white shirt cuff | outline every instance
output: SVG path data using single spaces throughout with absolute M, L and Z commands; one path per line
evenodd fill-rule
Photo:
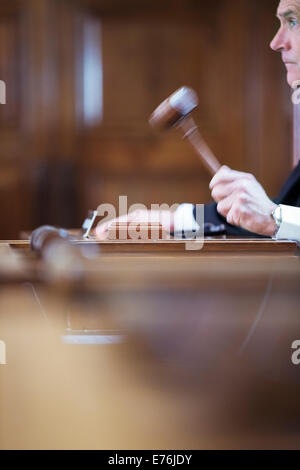
M 200 228 L 194 217 L 194 204 L 182 204 L 176 209 L 174 216 L 174 233 L 183 231 L 185 232 L 194 231 L 198 231 Z
M 278 240 L 282 239 L 293 240 L 300 242 L 300 208 L 290 206 L 280 205 L 282 210 L 282 222 L 280 226 L 279 230 L 274 238 Z

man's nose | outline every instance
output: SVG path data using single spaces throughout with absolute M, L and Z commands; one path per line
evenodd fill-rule
M 271 49 L 275 51 L 289 50 L 290 49 L 290 45 L 289 40 L 286 33 L 283 28 L 280 28 L 270 44 Z

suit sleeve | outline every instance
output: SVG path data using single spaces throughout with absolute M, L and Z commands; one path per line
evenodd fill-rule
M 266 238 L 256 234 L 250 232 L 238 227 L 228 224 L 225 218 L 217 212 L 217 205 L 214 203 L 204 205 L 204 224 L 212 224 L 216 226 L 224 225 L 226 229 L 226 234 L 233 236 L 241 236 L 255 238 Z M 174 218 L 174 228 L 175 232 L 179 232 L 183 231 L 185 232 L 198 230 L 200 226 L 203 221 L 196 219 L 196 206 L 192 204 L 183 204 L 178 207 L 175 213 Z

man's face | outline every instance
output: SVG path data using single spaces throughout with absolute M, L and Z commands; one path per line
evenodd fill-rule
M 300 0 L 281 0 L 277 12 L 277 16 L 280 21 L 280 28 L 271 43 L 270 46 L 273 50 L 281 53 L 283 62 L 284 62 L 287 70 L 287 81 L 291 87 L 296 81 L 300 81 Z

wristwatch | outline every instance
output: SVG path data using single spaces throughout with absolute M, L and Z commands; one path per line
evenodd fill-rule
M 280 205 L 278 205 L 273 211 L 271 215 L 275 222 L 277 227 L 274 234 L 273 234 L 272 238 L 275 238 L 277 235 L 281 226 L 282 222 L 282 209 Z

